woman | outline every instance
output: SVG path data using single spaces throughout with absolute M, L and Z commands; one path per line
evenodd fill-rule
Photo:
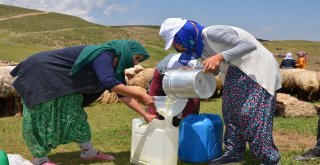
M 149 85 L 148 94 L 152 96 L 164 96 L 166 95 L 163 90 L 162 85 L 162 81 L 164 77 L 165 73 L 168 69 L 179 69 L 177 68 L 184 69 L 199 68 L 202 66 L 197 66 L 197 64 L 194 60 L 190 61 L 187 65 L 182 65 L 182 64 L 178 62 L 178 60 L 181 54 L 169 54 L 163 59 L 159 62 L 153 74 L 152 80 L 151 81 Z M 200 99 L 189 99 L 181 115 L 178 116 L 173 118 L 173 124 L 174 126 L 178 126 L 181 120 L 190 114 L 198 114 L 200 109 Z M 152 106 L 148 106 L 147 111 L 148 113 L 159 116 L 161 118 L 154 107 Z
M 297 55 L 298 57 L 296 63 L 296 67 L 302 69 L 306 69 L 307 63 L 307 56 L 308 54 L 304 51 L 300 51 L 296 53 L 298 54 Z
M 281 62 L 279 67 L 282 69 L 292 69 L 296 68 L 296 61 L 293 59 L 292 54 L 291 52 L 287 52 L 286 55 L 286 56 Z
M 148 114 L 144 110 L 135 99 L 140 100 L 144 105 L 153 106 L 153 98 L 147 94 L 125 85 L 124 76 L 124 70 L 131 67 L 140 62 L 146 60 L 149 56 L 144 47 L 138 42 L 131 40 L 114 40 L 100 45 L 77 46 L 69 47 L 63 49 L 40 52 L 29 57 L 18 65 L 11 73 L 12 76 L 18 76 L 14 83 L 14 86 L 21 96 L 23 101 L 23 136 L 28 147 L 34 157 L 33 162 L 36 165 L 52 165 L 47 156 L 51 149 L 56 147 L 61 144 L 66 144 L 72 142 L 77 142 L 81 149 L 81 153 L 80 157 L 84 160 L 98 160 L 111 161 L 115 159 L 113 156 L 99 152 L 92 146 L 90 129 L 87 120 L 87 115 L 83 107 L 89 104 L 97 98 L 104 90 L 110 90 L 122 96 L 121 99 L 124 103 L 141 115 L 149 122 L 157 116 Z
M 203 59 L 204 72 L 215 72 L 219 71 L 225 75 L 222 105 L 223 116 L 226 128 L 224 137 L 225 149 L 224 155 L 218 159 L 212 161 L 211 164 L 218 164 L 235 163 L 240 162 L 245 151 L 246 143 L 248 141 L 252 153 L 260 160 L 262 164 L 276 164 L 280 161 L 280 156 L 277 148 L 274 143 L 272 134 L 273 112 L 275 105 L 275 91 L 281 87 L 281 78 L 279 74 L 278 64 L 271 53 L 249 33 L 239 28 L 235 27 L 220 25 L 205 28 L 196 22 L 179 18 L 168 18 L 162 24 L 160 30 L 160 35 L 166 40 L 166 50 L 172 45 L 178 52 L 183 52 L 178 61 L 185 64 L 192 59 Z

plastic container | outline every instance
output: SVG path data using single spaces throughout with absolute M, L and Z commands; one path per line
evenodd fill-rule
M 188 162 L 197 163 L 206 162 L 219 157 L 222 156 L 222 150 L 223 128 L 223 124 L 222 120 L 220 116 L 215 114 L 202 114 L 198 115 L 189 115 L 181 121 L 179 128 L 180 133 L 179 136 L 179 144 L 178 155 L 180 160 Z
M 184 69 L 171 69 L 166 72 L 162 82 L 162 86 L 164 91 L 166 95 L 172 98 L 208 98 L 213 95 L 214 92 L 216 88 L 216 82 L 213 73 L 204 73 L 202 69 L 182 70 Z
M 176 116 L 182 112 L 184 108 L 187 103 L 188 99 L 173 99 L 169 97 L 165 96 L 154 96 L 154 103 L 156 107 L 158 113 L 165 117 L 166 118 L 168 118 Z
M 6 152 L 2 150 L 0 150 L 0 165 L 9 165 L 9 162 L 8 157 Z
M 179 128 L 172 126 L 172 118 L 164 120 L 157 120 L 155 119 L 151 122 L 147 124 L 144 124 L 144 118 L 135 118 L 132 122 L 132 129 L 131 150 L 130 163 L 138 165 L 176 165 L 178 160 L 178 144 Z
M 12 165 L 34 165 L 28 160 L 24 159 L 21 155 L 17 154 L 8 154 L 7 157 L 8 155 L 9 164 Z

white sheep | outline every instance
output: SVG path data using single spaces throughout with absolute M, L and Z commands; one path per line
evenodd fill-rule
M 137 74 L 132 78 L 127 81 L 127 85 L 132 86 L 139 86 L 145 89 L 147 89 L 148 86 L 151 79 L 152 79 L 153 73 L 155 69 L 153 68 L 145 68 L 145 69 Z
M 282 78 L 282 89 L 279 90 L 279 92 L 287 93 L 293 95 L 297 95 L 298 98 L 304 100 L 311 100 L 315 99 L 315 97 L 319 90 L 319 81 L 318 81 L 316 72 L 306 70 L 302 69 L 280 69 L 280 71 Z
M 299 99 L 304 100 L 314 100 L 315 96 L 315 94 L 317 94 L 319 90 L 319 81 L 317 80 L 317 76 L 316 72 L 312 71 L 306 71 L 294 75 L 294 79 L 295 79 L 297 85 L 298 91 L 297 95 Z
M 125 76 L 126 76 L 128 80 L 132 79 L 134 76 L 144 70 L 144 69 L 143 67 L 139 65 L 135 65 L 134 67 L 127 69 L 125 69 Z
M 7 65 L 3 66 L 0 66 L 0 97 L 2 101 L 3 113 L 4 116 L 8 116 L 16 114 L 21 115 L 22 111 L 21 99 L 18 93 L 13 86 L 13 81 L 14 83 L 15 77 L 10 76 L 10 72 L 15 68 L 15 66 Z
M 280 74 L 282 78 L 282 88 L 278 91 L 280 92 L 289 94 L 294 95 L 297 93 L 297 86 L 296 82 L 294 78 L 294 75 L 301 72 L 305 72 L 307 70 L 301 69 L 280 69 Z

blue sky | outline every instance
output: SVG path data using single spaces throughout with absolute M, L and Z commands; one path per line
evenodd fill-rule
M 273 40 L 303 40 L 320 41 L 320 0 L 53 0 L 0 0 L 0 4 L 4 4 L 53 12 L 63 13 L 80 17 L 89 21 L 105 25 L 160 25 L 164 19 L 171 17 L 180 17 L 193 20 L 205 26 L 217 25 L 220 24 L 236 26 L 244 29 L 248 31 L 258 38 Z

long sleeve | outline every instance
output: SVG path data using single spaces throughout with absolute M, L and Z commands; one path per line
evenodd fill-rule
M 299 68 L 305 69 L 305 59 L 303 58 L 298 58 L 296 63 L 296 67 Z
M 211 41 L 222 44 L 232 46 L 232 48 L 224 51 L 222 52 L 215 52 L 217 53 L 221 53 L 226 61 L 229 62 L 235 59 L 239 58 L 248 53 L 257 49 L 257 48 L 254 43 L 244 39 L 241 39 L 238 35 L 236 31 L 231 28 L 227 26 L 221 26 L 221 27 L 213 29 L 209 29 L 207 33 L 207 36 Z
M 100 85 L 105 88 L 110 89 L 115 86 L 122 83 L 116 79 L 115 73 L 115 69 L 113 67 L 113 58 L 111 53 L 105 52 L 100 55 L 92 62 L 91 66 L 96 73 L 100 81 Z
M 163 78 L 160 73 L 156 68 L 153 74 L 152 80 L 150 84 L 149 91 L 148 89 L 148 94 L 151 96 L 159 96 L 164 95 L 164 93 L 162 89 L 162 82 Z M 148 106 L 147 108 L 147 112 L 151 114 L 157 115 L 157 113 L 156 109 L 152 106 Z

